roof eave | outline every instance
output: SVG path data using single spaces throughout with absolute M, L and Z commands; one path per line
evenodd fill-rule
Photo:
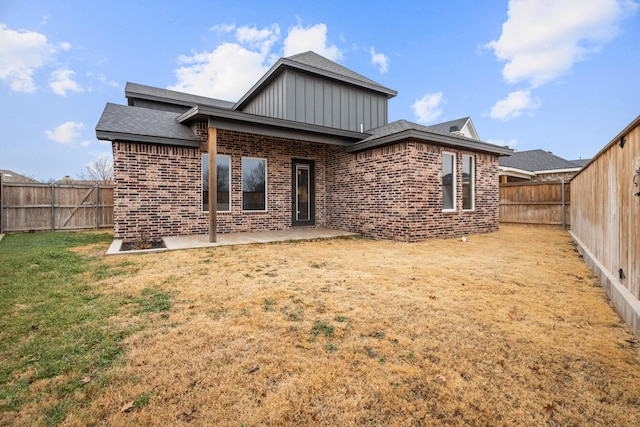
M 391 144 L 403 140 L 411 138 L 426 140 L 435 144 L 457 148 L 468 149 L 466 150 L 492 154 L 500 156 L 505 156 L 513 154 L 514 150 L 504 147 L 497 146 L 479 141 L 462 139 L 413 129 L 409 129 L 397 133 L 372 140 L 366 142 L 358 143 L 348 148 L 347 151 L 352 153 Z
M 190 147 L 200 147 L 200 141 L 195 139 L 191 140 L 174 138 L 163 137 L 148 135 L 143 135 L 120 132 L 115 132 L 96 129 L 96 136 L 98 140 L 113 141 L 134 142 L 153 143 L 151 144 L 168 145 Z
M 240 111 L 204 106 L 196 106 L 176 118 L 178 122 L 184 124 L 194 120 L 206 120 L 221 128 L 268 135 L 285 137 L 295 139 L 304 139 L 314 142 L 330 143 L 336 145 L 349 146 L 371 135 L 370 134 L 325 127 L 304 123 L 245 113 Z
M 574 168 L 554 169 L 539 170 L 533 171 L 537 174 L 545 174 L 558 173 L 562 173 L 577 172 L 581 170 L 581 167 L 576 167 Z
M 530 178 L 536 175 L 534 172 L 529 171 L 517 168 L 501 166 L 499 168 L 499 175 L 508 175 L 522 177 Z

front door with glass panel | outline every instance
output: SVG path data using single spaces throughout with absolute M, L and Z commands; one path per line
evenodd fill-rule
M 292 163 L 292 225 L 314 225 L 315 221 L 314 202 L 314 161 L 295 159 Z

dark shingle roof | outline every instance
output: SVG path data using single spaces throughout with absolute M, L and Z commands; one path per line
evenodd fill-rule
M 285 59 L 312 67 L 317 69 L 335 74 L 372 85 L 380 86 L 378 83 L 359 74 L 345 67 L 322 56 L 312 51 L 306 51 L 308 52 L 301 53 L 287 57 Z
M 125 89 L 125 94 L 127 98 L 137 98 L 170 103 L 192 107 L 196 105 L 202 105 L 223 108 L 233 108 L 234 102 L 227 101 L 201 96 L 139 84 L 135 83 L 127 82 Z
M 457 131 L 462 131 L 465 125 L 470 118 L 466 117 L 462 118 L 432 125 L 428 126 L 427 127 L 436 131 L 441 132 L 445 132 L 450 133 L 452 127 L 457 127 Z
M 368 131 L 372 135 L 362 141 L 362 142 L 376 139 L 403 131 L 408 130 L 415 130 L 430 133 L 472 141 L 476 141 L 461 135 L 450 134 L 448 126 L 446 129 L 438 125 L 431 126 L 427 126 L 415 123 L 402 119 L 379 127 Z
M 99 139 L 111 140 L 116 139 L 139 141 L 145 141 L 169 144 L 195 146 L 199 145 L 199 140 L 189 127 L 177 122 L 178 113 L 107 103 L 96 127 L 96 134 Z
M 540 171 L 570 169 L 575 169 L 581 167 L 573 163 L 557 156 L 551 153 L 540 149 L 516 152 L 513 155 L 500 158 L 499 165 L 503 167 L 510 167 L 533 172 Z
M 487 152 L 500 155 L 507 155 L 514 152 L 510 149 L 463 136 L 449 133 L 448 129 L 444 131 L 440 129 L 422 125 L 404 120 L 399 120 L 368 131 L 369 136 L 348 149 L 352 152 L 384 145 L 396 142 L 408 138 L 415 138 L 442 145 L 468 149 L 472 151 Z
M 581 168 L 587 165 L 591 160 L 592 159 L 579 159 L 575 160 L 570 160 L 570 162 L 577 166 Z

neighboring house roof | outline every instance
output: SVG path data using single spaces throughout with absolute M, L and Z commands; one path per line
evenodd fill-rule
M 181 125 L 176 119 L 180 113 L 107 103 L 96 127 L 96 135 L 98 139 L 149 142 L 161 144 L 199 146 L 200 141 L 189 127 Z
M 125 95 L 129 100 L 129 106 L 133 105 L 134 98 L 158 102 L 167 102 L 174 104 L 183 105 L 187 107 L 192 107 L 196 105 L 201 105 L 212 106 L 222 108 L 233 108 L 234 102 L 227 101 L 170 90 L 153 87 L 135 83 L 127 82 L 125 89 Z
M 467 149 L 501 155 L 509 155 L 514 151 L 507 147 L 502 147 L 492 144 L 469 138 L 443 130 L 444 128 L 437 125 L 431 126 L 426 126 L 404 120 L 399 120 L 374 129 L 367 132 L 371 135 L 346 149 L 349 152 L 354 152 L 389 144 L 409 138 L 419 139 L 457 148 Z
M 9 170 L 0 169 L 0 176 L 3 182 L 9 182 L 32 183 L 38 182 L 36 180 Z
M 427 127 L 438 131 L 439 132 L 448 132 L 446 133 L 460 132 L 464 136 L 473 139 L 479 140 L 478 135 L 472 122 L 470 117 L 462 118 L 428 126 Z
M 512 155 L 500 158 L 499 162 L 500 168 L 512 168 L 537 173 L 546 173 L 562 171 L 578 171 L 580 166 L 572 162 L 559 157 L 547 151 L 538 149 L 534 150 L 514 152 Z
M 574 164 L 578 167 L 582 168 L 588 164 L 591 160 L 592 159 L 578 159 L 576 160 L 570 160 L 570 162 Z
M 241 110 L 243 106 L 255 96 L 266 85 L 285 69 L 290 68 L 308 72 L 322 77 L 357 86 L 385 94 L 389 98 L 395 97 L 398 92 L 385 87 L 347 68 L 325 58 L 311 51 L 284 58 L 280 58 L 254 86 L 235 104 L 234 108 Z

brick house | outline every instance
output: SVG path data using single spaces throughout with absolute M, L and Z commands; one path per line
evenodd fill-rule
M 511 154 L 513 150 L 479 141 L 469 118 L 444 130 L 442 125 L 424 126 L 403 120 L 388 123 L 388 101 L 396 92 L 314 53 L 308 52 L 281 59 L 236 103 L 136 84 L 127 83 L 125 93 L 129 105 L 107 104 L 96 128 L 97 139 L 112 141 L 115 189 L 114 238 L 127 240 L 210 233 L 210 222 L 214 233 L 279 230 L 301 227 L 332 228 L 359 233 L 372 238 L 412 242 L 437 237 L 450 237 L 493 231 L 498 229 L 498 156 Z M 215 216 L 209 213 L 210 203 L 216 203 Z

